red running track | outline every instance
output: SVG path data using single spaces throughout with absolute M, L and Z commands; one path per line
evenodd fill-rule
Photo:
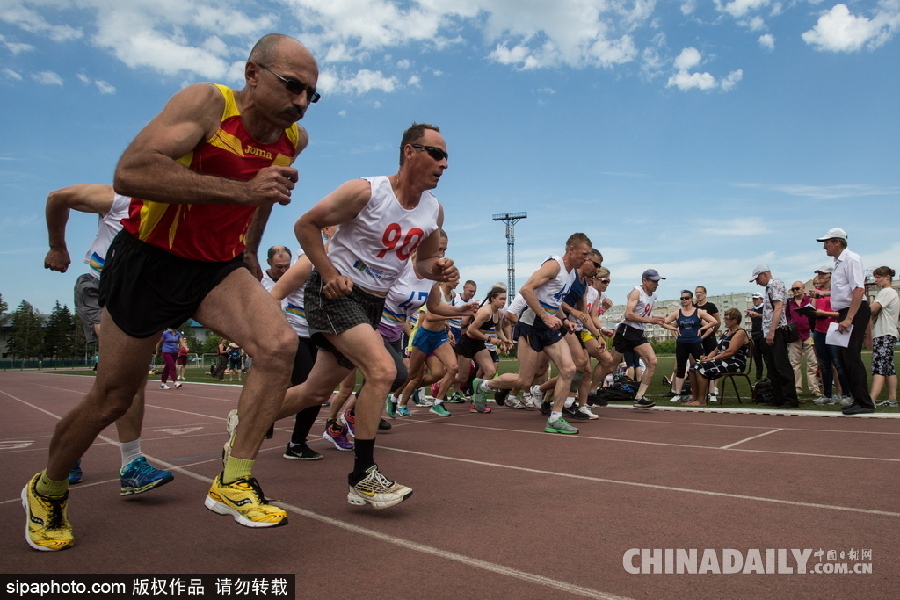
M 78 540 L 73 550 L 39 554 L 25 545 L 20 489 L 46 461 L 46 449 L 55 423 L 88 391 L 92 378 L 33 372 L 4 372 L 0 374 L 0 451 L 5 471 L 0 496 L 2 573 L 245 574 L 296 574 L 297 598 L 534 598 L 895 598 L 900 580 L 894 557 L 900 545 L 900 420 L 739 414 L 670 410 L 597 409 L 602 419 L 577 423 L 579 436 L 545 434 L 540 413 L 496 407 L 491 415 L 471 414 L 464 405 L 451 405 L 452 417 L 440 418 L 420 409 L 379 437 L 375 456 L 385 474 L 415 489 L 411 500 L 382 512 L 346 503 L 346 476 L 352 465 L 352 453 L 340 453 L 315 436 L 312 445 L 326 456 L 321 462 L 289 461 L 281 457 L 293 423 L 287 419 L 278 423 L 275 438 L 265 442 L 254 471 L 267 495 L 289 511 L 289 526 L 255 531 L 206 510 L 202 500 L 219 469 L 226 413 L 237 404 L 238 387 L 187 384 L 179 391 L 148 386 L 143 448 L 151 463 L 174 470 L 174 483 L 129 499 L 118 496 L 119 455 L 113 427 L 105 431 L 83 459 L 85 482 L 72 487 L 69 515 Z M 871 558 L 837 562 L 870 564 L 871 574 L 765 574 L 767 549 L 776 571 L 778 549 L 789 552 L 784 566 L 797 571 L 789 549 L 834 551 L 869 550 Z M 722 569 L 725 549 L 738 549 L 748 573 L 713 574 L 708 560 L 698 574 L 631 573 L 627 570 L 654 570 L 652 550 L 659 549 L 657 570 L 665 571 L 665 550 L 707 552 Z M 806 567 L 835 563 L 809 556 Z

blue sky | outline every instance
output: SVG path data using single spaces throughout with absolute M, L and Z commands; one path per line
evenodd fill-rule
M 321 99 L 303 118 L 312 142 L 296 163 L 301 179 L 290 206 L 276 208 L 262 244 L 297 246 L 291 225 L 307 208 L 348 178 L 395 173 L 400 133 L 413 121 L 439 124 L 448 144 L 450 167 L 436 192 L 445 207 L 450 252 L 463 274 L 483 287 L 506 279 L 506 242 L 494 212 L 528 212 L 515 228 L 518 285 L 551 253 L 560 253 L 569 233 L 585 231 L 602 252 L 613 275 L 612 298 L 620 303 L 645 268 L 657 268 L 666 279 L 658 290 L 662 298 L 675 298 L 681 288 L 705 284 L 711 294 L 754 291 L 748 279 L 756 263 L 767 262 L 778 278 L 807 280 L 827 258 L 815 239 L 831 227 L 844 227 L 869 270 L 882 264 L 900 268 L 900 118 L 900 0 L 834 2 L 829 0 L 459 0 L 455 1 L 327 0 L 234 1 L 230 0 L 0 0 L 0 129 L 4 143 L 0 149 L 0 293 L 13 310 L 23 298 L 47 312 L 57 299 L 71 306 L 73 281 L 84 271 L 79 262 L 97 227 L 93 217 L 73 215 L 67 233 L 73 265 L 65 275 L 41 269 L 47 246 L 43 210 L 47 192 L 74 183 L 109 183 L 120 152 L 175 91 L 193 82 L 214 81 L 241 88 L 243 62 L 257 37 L 274 30 L 302 40 L 319 59 Z

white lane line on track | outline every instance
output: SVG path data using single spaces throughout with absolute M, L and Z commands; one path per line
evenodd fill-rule
M 751 436 L 738 441 L 718 448 L 724 450 L 733 448 L 746 442 L 760 438 L 783 430 L 779 429 L 773 429 L 754 436 Z
M 707 450 L 722 450 L 718 447 L 690 444 L 679 444 L 598 436 L 587 435 L 582 433 L 563 437 L 556 434 L 552 434 L 537 430 L 521 430 L 452 423 L 444 421 L 423 421 L 422 423 L 432 424 L 436 423 L 447 426 L 480 429 L 499 432 L 520 433 L 555 436 L 561 439 L 586 439 L 654 446 L 685 448 Z M 748 449 L 738 448 L 729 448 L 725 451 L 775 454 L 851 460 L 886 462 L 900 462 L 900 458 L 864 457 L 815 453 Z
M 598 483 L 605 483 L 668 491 L 680 492 L 693 494 L 731 498 L 822 509 L 852 512 L 892 517 L 900 517 L 900 512 L 896 512 L 807 502 L 786 500 L 740 494 L 736 494 L 630 481 L 608 479 L 575 474 L 550 471 L 512 465 L 507 465 L 471 459 L 452 457 L 379 445 L 380 449 L 444 460 L 456 461 L 484 467 L 498 468 L 525 472 L 545 476 L 554 476 Z
M 578 596 L 608 600 L 628 600 L 627 597 L 612 594 L 566 582 L 553 579 L 506 566 L 438 548 L 351 524 L 282 502 L 273 503 L 305 517 L 358 534 L 419 552 L 433 555 L 438 558 L 452 560 L 473 567 L 482 569 L 497 574 L 511 577 L 531 583 L 542 585 L 555 590 Z

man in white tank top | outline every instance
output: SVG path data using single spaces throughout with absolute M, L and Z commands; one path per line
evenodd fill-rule
M 652 408 L 656 403 L 644 398 L 657 365 L 657 358 L 651 345 L 645 336 L 644 331 L 647 324 L 662 324 L 665 320 L 663 316 L 652 317 L 653 305 L 657 298 L 656 293 L 661 277 L 655 269 L 647 269 L 642 274 L 642 284 L 636 287 L 628 294 L 625 311 L 616 331 L 613 343 L 612 358 L 612 365 L 619 364 L 625 352 L 634 350 L 646 364 L 634 402 L 634 408 Z
M 556 382 L 553 408 L 545 428 L 547 433 L 577 434 L 578 430 L 563 419 L 562 412 L 576 368 L 568 345 L 563 342 L 564 331 L 574 331 L 574 323 L 564 319 L 561 309 L 562 301 L 575 279 L 576 271 L 591 254 L 592 244 L 589 238 L 581 233 L 575 233 L 567 240 L 565 254 L 561 257 L 552 254 L 519 290 L 528 307 L 520 317 L 520 329 L 529 343 L 519 344 L 519 373 L 507 373 L 489 381 L 475 380 L 473 398 L 488 391 L 506 389 L 526 389 L 531 386 L 541 351 L 546 352 L 560 372 Z
M 385 400 L 397 369 L 377 330 L 386 293 L 401 274 L 415 250 L 414 268 L 420 277 L 442 282 L 460 277 L 451 259 L 441 258 L 439 229 L 443 223 L 443 210 L 432 193 L 448 166 L 446 144 L 437 127 L 416 123 L 404 133 L 400 147 L 400 168 L 394 176 L 357 179 L 346 182 L 300 217 L 295 226 L 299 241 L 315 268 L 307 285 L 305 301 L 311 336 L 323 350 L 306 382 L 288 390 L 279 418 L 290 416 L 311 405 L 324 403 L 355 364 L 366 380 L 355 406 L 355 463 L 349 478 L 348 502 L 355 505 L 371 504 L 376 509 L 388 508 L 407 499 L 413 490 L 383 477 L 374 461 L 374 442 Z M 320 233 L 323 227 L 341 225 L 325 251 Z
M 71 262 L 65 238 L 65 232 L 70 210 L 99 215 L 97 234 L 83 261 L 89 265 L 89 271 L 77 278 L 75 288 L 75 309 L 83 323 L 85 338 L 89 341 L 97 341 L 100 333 L 99 278 L 105 263 L 106 253 L 112 240 L 122 227 L 121 220 L 127 215 L 130 198 L 116 194 L 111 186 L 100 184 L 80 184 L 63 188 L 50 193 L 47 200 L 46 215 L 50 250 L 45 257 L 44 267 L 53 271 L 66 272 Z M 145 385 L 140 387 L 129 410 L 115 422 L 120 443 L 122 466 L 120 473 L 120 495 L 131 495 L 144 492 L 172 481 L 174 477 L 170 472 L 157 469 L 145 463 L 141 448 L 142 421 L 144 410 Z M 79 483 L 83 475 L 79 459 L 69 473 L 69 483 Z

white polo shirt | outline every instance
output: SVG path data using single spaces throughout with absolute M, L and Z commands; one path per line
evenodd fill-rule
M 862 261 L 859 255 L 845 248 L 840 255 L 834 258 L 834 268 L 831 280 L 831 308 L 836 311 L 850 307 L 852 300 L 852 295 L 855 288 L 865 289 L 865 275 Z

